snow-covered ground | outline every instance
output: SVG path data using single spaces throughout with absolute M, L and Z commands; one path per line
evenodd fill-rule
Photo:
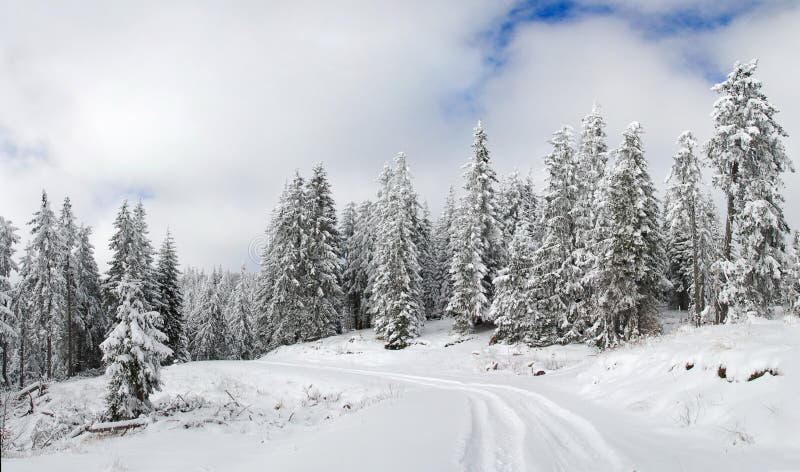
M 50 386 L 49 394 L 38 399 L 35 414 L 9 420 L 11 428 L 25 452 L 9 452 L 16 457 L 2 459 L 3 471 L 80 470 L 132 471 L 337 470 L 359 471 L 456 470 L 628 470 L 800 470 L 800 323 L 791 320 L 759 321 L 734 326 L 683 327 L 673 321 L 681 315 L 672 313 L 668 335 L 605 353 L 578 345 L 537 349 L 487 345 L 491 332 L 481 332 L 461 342 L 449 334 L 450 321 L 430 322 L 418 343 L 402 351 L 386 351 L 369 331 L 351 333 L 317 342 L 282 348 L 256 361 L 199 362 L 170 367 L 164 370 L 164 390 L 153 398 L 161 412 L 146 427 L 111 436 L 83 434 L 69 440 L 65 431 L 43 449 L 30 452 L 32 437 L 40 448 L 47 440 L 45 433 L 32 434 L 37 421 L 42 431 L 71 417 L 76 423 L 86 419 L 80 415 L 102 409 L 103 378 L 74 380 Z

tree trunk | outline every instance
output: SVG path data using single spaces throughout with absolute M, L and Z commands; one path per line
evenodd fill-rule
M 5 386 L 9 386 L 9 383 L 7 373 L 7 353 L 8 343 L 5 341 L 3 341 L 2 346 L 3 351 L 2 358 L 2 374 L 3 382 Z
M 725 230 L 725 235 L 723 249 L 723 256 L 726 261 L 731 261 L 732 253 L 732 237 L 734 214 L 735 209 L 734 202 L 734 196 L 729 188 L 726 190 L 727 200 L 727 210 Z M 718 311 L 717 323 L 722 323 L 726 320 L 729 306 L 725 303 L 721 303 L 719 313 Z M 734 162 L 731 169 L 731 181 L 735 184 L 738 174 L 738 163 Z
M 696 211 L 694 199 L 692 199 L 691 206 L 691 214 L 690 218 L 692 243 L 693 261 L 693 298 L 695 317 L 695 324 L 699 327 L 701 323 L 700 298 L 699 273 L 697 238 L 696 215 Z
M 48 332 L 47 339 L 47 357 L 46 366 L 47 380 L 52 379 L 52 335 Z
M 20 325 L 20 338 L 19 361 L 19 386 L 21 389 L 24 385 L 25 373 L 25 327 L 24 320 L 21 320 Z
M 70 270 L 69 261 L 67 261 L 67 329 L 67 376 L 71 378 L 74 374 L 73 365 L 73 327 L 72 316 L 71 277 L 69 274 Z

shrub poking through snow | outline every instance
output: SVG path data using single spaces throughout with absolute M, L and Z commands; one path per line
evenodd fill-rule
M 173 352 L 163 344 L 167 338 L 157 327 L 162 325 L 159 312 L 145 310 L 140 284 L 130 280 L 126 275 L 116 288 L 116 294 L 120 302 L 117 312 L 117 324 L 101 346 L 104 361 L 108 363 L 107 372 L 109 381 L 106 399 L 106 413 L 109 419 L 114 420 L 133 418 L 151 409 L 149 394 L 160 387 L 160 363 Z

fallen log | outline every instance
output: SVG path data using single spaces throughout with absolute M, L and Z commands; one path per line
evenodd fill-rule
M 45 393 L 48 385 L 41 382 L 37 382 L 26 387 L 17 393 L 17 400 L 23 400 L 27 396 L 38 390 L 40 391 L 40 396 Z
M 109 422 L 95 423 L 88 426 L 85 431 L 93 433 L 108 432 L 120 431 L 138 427 L 146 426 L 148 423 L 148 418 L 137 418 L 135 419 L 113 422 Z
M 126 431 L 133 428 L 146 426 L 149 422 L 147 418 L 138 418 L 134 419 L 114 422 L 108 422 L 94 423 L 78 426 L 68 435 L 69 438 L 73 438 L 85 433 L 100 433 L 107 432 Z

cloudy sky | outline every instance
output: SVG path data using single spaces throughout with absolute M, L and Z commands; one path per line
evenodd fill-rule
M 40 191 L 45 188 L 57 207 L 68 194 L 80 219 L 95 228 L 94 242 L 104 271 L 112 220 L 123 198 L 143 200 L 149 212 L 151 235 L 158 245 L 168 226 L 175 236 L 184 265 L 237 267 L 248 260 L 249 242 L 261 234 L 285 180 L 296 168 L 305 174 L 320 160 L 327 166 L 338 203 L 372 197 L 381 164 L 402 150 L 408 154 L 418 190 L 437 214 L 450 184 L 460 185 L 460 164 L 468 158 L 475 121 L 484 120 L 497 172 L 540 170 L 550 134 L 563 124 L 577 125 L 596 99 L 606 114 L 610 144 L 615 147 L 627 122 L 641 121 L 652 175 L 660 186 L 667 174 L 678 134 L 692 128 L 703 142 L 711 133 L 712 84 L 723 79 L 735 61 L 759 58 L 759 74 L 769 98 L 782 111 L 778 118 L 792 137 L 785 141 L 791 157 L 800 159 L 800 93 L 796 92 L 800 67 L 800 4 L 792 1 L 591 0 L 514 2 L 509 0 L 290 2 L 270 1 L 48 2 L 0 0 L 0 215 L 12 219 L 27 237 L 25 223 L 38 205 Z M 800 175 L 786 175 L 787 215 L 793 228 L 800 224 Z

